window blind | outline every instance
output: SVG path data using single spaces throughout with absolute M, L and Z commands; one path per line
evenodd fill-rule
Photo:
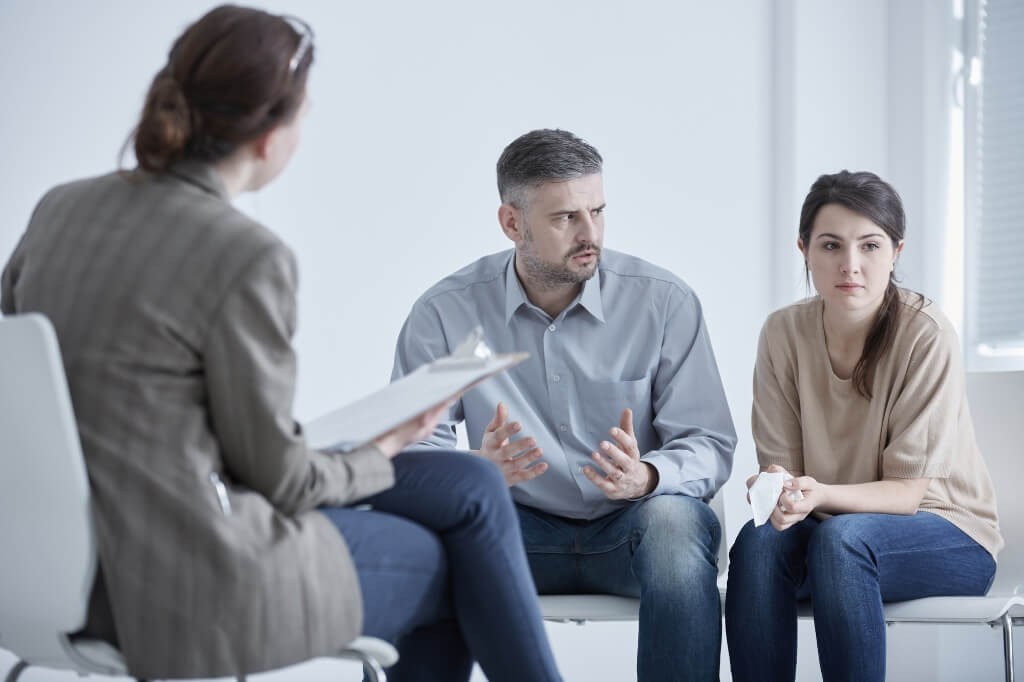
M 967 242 L 973 246 L 969 271 L 974 272 L 968 283 L 974 290 L 968 298 L 974 303 L 967 308 L 973 346 L 989 353 L 1018 355 L 1024 348 L 1024 4 L 1017 0 L 986 0 L 978 4 L 978 50 L 981 72 L 973 131 L 976 154 L 968 173 L 974 173 L 976 219 L 967 228 L 974 231 Z

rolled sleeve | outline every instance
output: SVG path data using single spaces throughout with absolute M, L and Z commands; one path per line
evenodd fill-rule
M 439 312 L 428 302 L 420 300 L 415 305 L 403 325 L 397 341 L 391 381 L 394 381 L 439 358 L 446 356 L 451 353 Z M 427 440 L 418 442 L 416 446 L 447 448 L 454 448 L 457 442 L 456 425 L 463 420 L 463 406 L 461 400 L 453 402 L 446 417 L 439 422 L 432 436 Z
M 653 425 L 663 446 L 642 455 L 642 459 L 658 469 L 659 481 L 652 494 L 679 493 L 707 499 L 713 496 L 730 475 L 737 438 L 700 305 L 695 293 L 676 289 L 669 300 L 665 334 L 658 367 L 652 388 L 652 401 L 655 413 Z

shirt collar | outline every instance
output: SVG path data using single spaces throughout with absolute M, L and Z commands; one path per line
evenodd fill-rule
M 172 163 L 167 172 L 207 192 L 226 200 L 228 199 L 227 187 L 219 172 L 210 164 L 194 160 L 185 159 Z
M 506 265 L 505 282 L 505 323 L 507 326 L 516 312 L 522 305 L 533 305 L 529 300 L 515 271 L 515 250 L 513 249 Z M 577 305 L 581 306 L 600 322 L 605 323 L 601 293 L 600 276 L 600 269 L 595 275 L 585 282 L 581 292 L 566 310 L 570 310 Z

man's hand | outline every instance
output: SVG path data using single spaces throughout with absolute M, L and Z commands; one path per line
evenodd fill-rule
M 657 470 L 651 465 L 641 461 L 634 432 L 631 409 L 625 409 L 620 418 L 619 426 L 608 431 L 615 442 L 602 441 L 600 445 L 601 453 L 593 452 L 592 458 L 598 467 L 604 472 L 603 476 L 590 466 L 583 467 L 583 474 L 610 499 L 634 499 L 646 496 L 653 491 L 658 482 Z
M 548 465 L 542 461 L 531 467 L 543 454 L 541 449 L 537 447 L 535 439 L 531 437 L 511 441 L 511 436 L 521 431 L 521 424 L 517 422 L 507 422 L 508 410 L 504 403 L 499 403 L 494 417 L 485 429 L 478 454 L 498 465 L 509 487 L 535 478 L 546 472 Z

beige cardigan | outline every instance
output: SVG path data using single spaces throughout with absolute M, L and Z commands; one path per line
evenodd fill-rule
M 903 315 L 892 346 L 875 368 L 870 402 L 857 392 L 851 380 L 841 380 L 834 374 L 825 344 L 822 300 L 818 296 L 776 311 L 766 321 L 761 332 L 754 376 L 752 428 L 760 465 L 777 464 L 829 484 L 854 484 L 890 478 L 932 478 L 919 508 L 947 519 L 979 543 L 995 557 L 1004 544 L 998 529 L 995 493 L 985 464 L 976 444 L 965 393 L 964 376 L 956 335 L 949 322 L 932 304 L 917 313 L 907 292 L 901 292 Z

